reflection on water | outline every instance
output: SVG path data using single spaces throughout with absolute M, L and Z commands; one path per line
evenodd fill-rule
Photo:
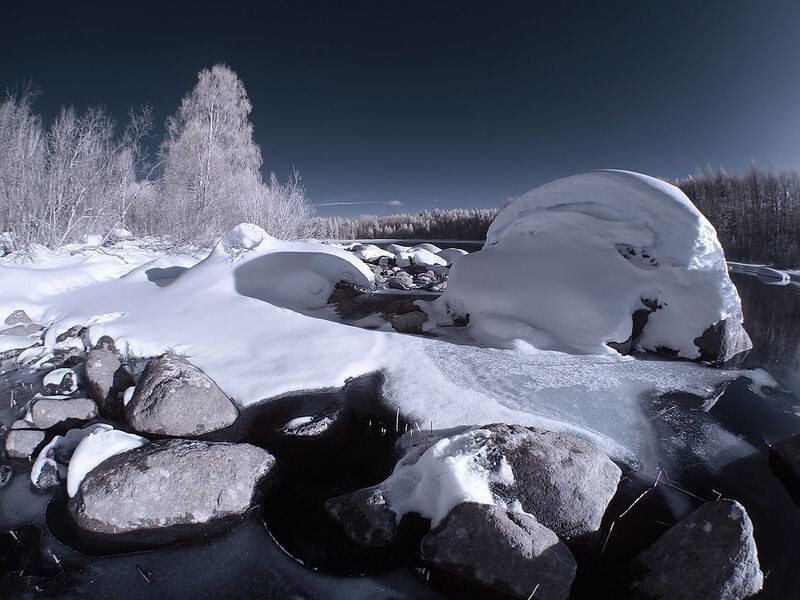
M 748 356 L 745 367 L 763 367 L 784 385 L 796 393 L 800 393 L 800 284 L 794 283 L 784 286 L 768 285 L 752 275 L 731 273 L 731 277 L 741 296 L 745 320 L 745 327 L 751 337 L 754 347 Z

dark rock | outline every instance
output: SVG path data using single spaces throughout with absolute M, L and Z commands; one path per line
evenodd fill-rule
M 378 486 L 359 490 L 327 500 L 325 506 L 328 513 L 343 526 L 349 537 L 355 542 L 363 545 L 380 547 L 390 544 L 395 540 L 397 533 L 397 515 L 389 506 L 382 492 Z
M 69 346 L 57 347 L 53 349 L 52 355 L 45 360 L 41 365 L 51 365 L 56 368 L 71 368 L 79 365 L 84 361 L 83 351 L 76 347 Z
M 73 338 L 79 338 L 86 329 L 80 325 L 76 325 L 63 332 L 56 337 L 56 342 L 59 343 L 65 342 L 67 340 Z
M 211 378 L 184 358 L 168 354 L 148 361 L 132 399 L 124 408 L 128 422 L 136 431 L 173 436 L 195 436 L 225 428 L 233 424 L 238 416 L 238 410 Z
M 420 311 L 420 309 L 412 300 L 406 299 L 396 299 L 389 302 L 386 307 L 384 313 L 393 313 L 398 315 L 402 315 L 411 312 Z
M 747 598 L 757 593 L 763 586 L 763 575 L 760 569 L 751 521 L 743 506 L 732 499 L 706 503 L 666 532 L 650 547 L 640 554 L 633 564 L 638 573 L 631 585 L 632 592 L 638 598 L 661 598 L 673 600 L 730 600 Z
M 800 432 L 784 440 L 774 443 L 770 449 L 774 453 L 789 467 L 795 476 L 800 477 Z
M 576 570 L 576 563 L 569 549 L 553 532 L 540 524 L 531 515 L 511 512 L 495 506 L 475 503 L 462 503 L 453 508 L 438 527 L 429 532 L 422 540 L 421 555 L 423 559 L 446 571 L 518 598 L 529 599 L 535 589 L 535 597 L 555 600 L 568 598 Z
M 8 458 L 31 461 L 38 450 L 45 442 L 46 435 L 44 431 L 32 429 L 11 429 L 6 436 L 5 443 L 5 451 Z
M 69 509 L 78 528 L 95 535 L 112 536 L 135 534 L 139 540 L 149 532 L 172 529 L 185 532 L 203 525 L 244 514 L 255 502 L 258 483 L 269 474 L 275 463 L 274 457 L 263 449 L 247 444 L 216 443 L 186 440 L 161 440 L 110 457 L 89 472 L 80 484 L 77 494 L 69 500 Z
M 23 325 L 32 323 L 32 321 L 29 317 L 24 310 L 15 310 L 6 317 L 4 321 L 5 325 L 17 325 L 21 324 Z
M 86 422 L 98 416 L 97 405 L 89 398 L 71 398 L 63 399 L 40 397 L 31 404 L 31 417 L 35 427 L 41 429 L 47 429 L 68 423 Z
M 399 314 L 392 317 L 390 321 L 391 326 L 398 332 L 407 333 L 422 333 L 422 325 L 428 320 L 428 316 L 426 313 L 419 311 L 415 311 L 404 314 Z
M 83 364 L 84 382 L 87 394 L 98 404 L 104 414 L 111 416 L 118 416 L 123 413 L 123 409 L 121 397 L 126 389 L 134 385 L 133 378 L 121 363 L 118 357 L 111 351 L 104 348 L 90 350 Z
M 747 353 L 752 347 L 752 343 L 742 324 L 730 319 L 724 319 L 707 328 L 694 342 L 700 353 L 699 360 L 722 366 L 728 366 L 744 359 Z
M 414 286 L 412 276 L 404 271 L 400 271 L 389 278 L 388 285 L 393 288 L 403 290 L 411 290 Z
M 60 486 L 61 482 L 61 478 L 59 474 L 57 464 L 52 460 L 46 460 L 41 462 L 41 468 L 36 472 L 32 472 L 31 477 L 31 481 L 35 488 L 43 490 L 54 488 Z
M 114 341 L 112 337 L 105 335 L 100 337 L 94 346 L 94 349 L 101 350 L 105 350 L 113 353 L 117 353 L 117 349 Z
M 0 467 L 0 489 L 6 486 L 10 482 L 13 477 L 13 471 L 10 466 L 6 464 L 2 464 Z

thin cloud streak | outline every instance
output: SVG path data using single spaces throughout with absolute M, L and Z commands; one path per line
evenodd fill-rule
M 387 201 L 381 201 L 374 200 L 370 201 L 340 201 L 316 203 L 315 207 L 338 206 L 363 205 L 366 204 L 374 204 L 390 206 L 402 206 L 403 202 L 397 200 Z

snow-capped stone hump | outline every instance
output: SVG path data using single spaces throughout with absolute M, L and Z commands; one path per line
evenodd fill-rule
M 265 241 L 276 240 L 260 227 L 249 223 L 243 223 L 234 227 L 223 236 L 218 244 L 217 248 L 229 254 L 237 254 L 257 248 Z
M 682 357 L 722 363 L 751 345 L 743 329 L 740 299 L 728 275 L 724 254 L 712 225 L 677 187 L 646 175 L 624 171 L 597 171 L 560 179 L 530 191 L 502 210 L 489 228 L 483 250 L 463 257 L 453 266 L 447 288 L 434 309 L 451 317 L 467 317 L 475 335 L 491 343 L 508 346 L 526 343 L 537 348 L 580 353 L 610 353 L 607 344 L 630 342 L 633 349 L 649 351 L 670 350 Z M 639 310 L 648 317 L 635 326 L 633 316 Z M 726 335 L 702 336 L 714 326 Z

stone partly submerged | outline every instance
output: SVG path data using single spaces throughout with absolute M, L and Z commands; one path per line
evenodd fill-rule
M 567 600 L 576 571 L 576 562 L 570 551 L 554 532 L 540 524 L 530 515 L 512 512 L 495 506 L 475 503 L 463 503 L 454 507 L 440 525 L 429 532 L 423 539 L 421 545 L 421 557 L 441 569 L 520 599 L 536 597 L 552 600 Z
M 190 440 L 163 440 L 149 443 L 106 459 L 86 474 L 79 486 L 77 494 L 69 500 L 69 510 L 78 528 L 94 539 L 121 539 L 129 541 L 165 541 L 190 537 L 245 513 L 255 502 L 260 483 L 273 469 L 276 459 L 265 450 L 251 445 Z
M 762 589 L 764 577 L 760 568 L 757 549 L 753 536 L 753 525 L 744 507 L 732 499 L 706 503 L 668 530 L 651 546 L 639 555 L 634 563 L 634 569 L 638 573 L 631 586 L 634 597 L 647 599 L 651 598 L 677 600 L 739 600 L 751 597 Z

